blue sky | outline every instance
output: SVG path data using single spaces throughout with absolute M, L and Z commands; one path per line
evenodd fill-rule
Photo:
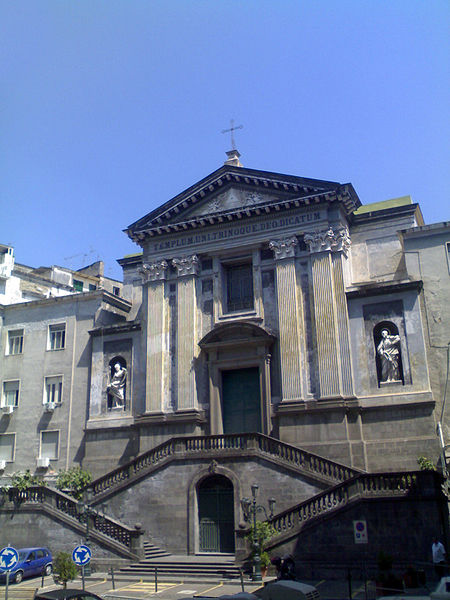
M 75 269 L 101 258 L 110 277 L 122 277 L 116 258 L 139 250 L 121 230 L 223 164 L 231 139 L 222 133 L 232 119 L 245 127 L 236 132 L 236 143 L 246 167 L 353 184 L 363 204 L 409 194 L 420 204 L 427 223 L 449 220 L 450 3 L 445 0 L 277 0 L 3 0 L 0 4 L 0 242 L 14 245 L 17 262 L 34 266 L 57 264 Z

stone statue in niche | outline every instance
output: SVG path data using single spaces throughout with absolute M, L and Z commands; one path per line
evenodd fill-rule
M 401 381 L 401 376 L 399 363 L 400 357 L 400 352 L 399 348 L 400 340 L 400 335 L 391 335 L 389 330 L 385 328 L 381 332 L 381 340 L 377 348 L 377 352 L 381 361 L 381 377 L 380 381 L 384 383 L 396 382 Z
M 107 392 L 110 396 L 112 401 L 111 410 L 123 410 L 125 407 L 125 390 L 127 375 L 127 369 L 117 362 L 114 365 L 111 375 L 109 384 L 107 387 Z

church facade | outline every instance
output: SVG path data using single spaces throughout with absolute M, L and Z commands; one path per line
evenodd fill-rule
M 308 502 L 337 507 L 341 501 L 335 488 L 379 472 L 392 475 L 383 479 L 378 494 L 404 493 L 405 502 L 412 492 L 403 473 L 416 471 L 420 455 L 438 463 L 441 459 L 436 426 L 445 407 L 446 342 L 450 329 L 445 297 L 448 290 L 450 224 L 424 225 L 420 208 L 407 197 L 363 206 L 352 185 L 244 168 L 233 150 L 226 164 L 126 228 L 125 232 L 141 250 L 119 260 L 124 272 L 122 299 L 101 290 L 41 303 L 45 322 L 40 344 L 58 323 L 66 323 L 67 335 L 57 358 L 48 346 L 40 378 L 58 375 L 63 382 L 56 410 L 29 407 L 22 420 L 20 407 L 0 419 L 0 442 L 10 440 L 2 476 L 33 465 L 15 462 L 18 435 L 37 429 L 51 444 L 58 419 L 70 423 L 69 443 L 37 466 L 50 482 L 58 469 L 78 464 L 94 473 L 93 503 L 106 506 L 109 516 L 130 526 L 139 521 L 150 541 L 173 553 L 244 552 L 239 528 L 244 516 L 240 502 L 257 482 L 262 503 L 275 496 L 280 548 L 289 526 L 291 543 L 299 534 L 293 523 Z M 7 370 L 0 371 L 3 386 L 25 376 L 27 336 L 39 328 L 40 302 L 2 308 L 2 341 L 6 349 L 20 319 L 25 349 L 8 358 Z M 417 525 L 417 534 L 447 527 L 438 520 Z M 423 546 L 423 539 L 410 537 L 404 556 Z M 58 357 L 65 371 L 45 372 Z M 42 448 L 31 453 L 42 457 Z
M 351 466 L 369 471 L 416 469 L 418 455 L 436 455 L 433 395 L 430 384 L 420 302 L 421 280 L 409 278 L 398 232 L 424 224 L 418 207 L 406 199 L 381 204 L 371 211 L 362 206 L 353 186 L 242 168 L 234 155 L 223 167 L 128 227 L 125 232 L 142 248 L 142 253 L 120 260 L 124 270 L 124 292 L 137 306 L 134 319 L 123 325 L 92 330 L 92 375 L 89 414 L 86 433 L 86 463 L 97 474 L 117 464 L 173 436 L 230 434 L 257 431 Z M 120 363 L 128 372 L 124 403 L 112 408 L 105 389 L 114 363 Z

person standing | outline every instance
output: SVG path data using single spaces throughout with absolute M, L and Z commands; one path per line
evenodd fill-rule
M 432 557 L 435 570 L 436 574 L 440 578 L 444 575 L 446 558 L 446 552 L 444 547 L 442 543 L 438 539 L 434 537 L 432 547 Z

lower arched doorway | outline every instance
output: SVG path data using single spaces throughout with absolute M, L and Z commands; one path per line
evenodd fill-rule
M 229 479 L 221 475 L 213 475 L 203 480 L 199 485 L 198 490 L 199 547 L 199 552 L 222 553 L 234 553 L 235 549 L 234 532 L 234 501 L 233 486 Z

